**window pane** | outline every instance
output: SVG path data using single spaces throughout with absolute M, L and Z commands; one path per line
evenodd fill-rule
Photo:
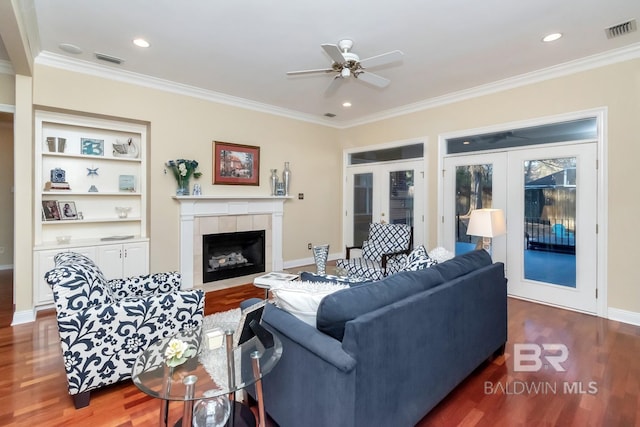
M 492 182 L 493 164 L 481 164 L 479 165 L 465 165 L 456 167 L 456 216 L 455 220 L 456 228 L 456 245 L 455 249 L 456 255 L 459 255 L 474 250 L 478 241 L 481 237 L 467 235 L 467 228 L 471 212 L 475 209 L 486 208 L 492 208 Z
M 525 146 L 545 144 L 559 142 L 574 141 L 597 138 L 597 118 L 589 118 L 566 122 L 547 124 L 543 125 L 498 132 L 466 136 L 458 138 L 447 139 L 447 150 L 448 154 L 470 152 Z
M 359 247 L 367 237 L 369 229 L 369 225 L 372 221 L 373 175 L 372 173 L 354 174 L 354 187 L 353 191 L 354 197 L 354 202 L 353 231 L 354 229 L 353 244 Z
M 414 199 L 414 174 L 413 170 L 407 170 L 405 171 L 399 171 L 391 172 L 389 176 L 390 181 L 389 186 L 390 190 L 389 199 L 389 222 L 393 224 L 406 224 L 412 226 L 414 225 L 413 211 Z
M 349 154 L 349 164 L 352 165 L 368 163 L 384 162 L 419 158 L 423 158 L 423 143 L 390 148 Z

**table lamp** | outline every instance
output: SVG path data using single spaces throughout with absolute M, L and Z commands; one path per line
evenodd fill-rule
M 478 243 L 477 250 L 482 244 L 482 248 L 491 254 L 491 238 L 506 234 L 506 225 L 503 209 L 476 209 L 471 212 L 467 230 L 467 235 L 474 236 L 479 236 L 483 238 Z

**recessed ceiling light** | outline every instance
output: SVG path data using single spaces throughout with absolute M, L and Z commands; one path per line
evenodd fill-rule
M 469 145 L 470 143 L 470 141 L 465 141 L 464 140 L 463 145 Z
M 544 42 L 551 42 L 559 39 L 562 37 L 562 33 L 552 33 L 547 35 L 541 40 Z
M 75 54 L 80 54 L 83 52 L 81 48 L 75 45 L 67 43 L 61 43 L 59 46 L 60 49 L 68 53 Z
M 141 38 L 137 38 L 133 40 L 133 42 L 134 44 L 139 47 L 146 48 L 150 46 L 149 42 Z
M 347 108 L 352 106 L 353 105 L 349 102 L 347 101 L 343 103 L 342 106 Z

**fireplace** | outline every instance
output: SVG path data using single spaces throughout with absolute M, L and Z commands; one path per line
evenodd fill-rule
M 203 264 L 203 283 L 265 272 L 265 230 L 221 233 L 202 235 L 203 246 L 202 256 Z

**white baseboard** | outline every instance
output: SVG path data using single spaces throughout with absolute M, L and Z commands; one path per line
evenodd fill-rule
M 304 266 L 314 265 L 315 263 L 313 256 L 311 257 L 293 260 L 285 261 L 283 265 L 285 269 L 289 269 Z M 338 259 L 343 258 L 342 253 L 328 255 L 328 260 L 331 261 Z
M 36 318 L 36 314 L 35 309 L 26 310 L 14 312 L 13 320 L 12 321 L 11 326 L 34 322 Z
M 609 307 L 607 315 L 608 319 L 630 324 L 637 326 L 640 326 L 640 313 L 614 308 Z
M 0 265 L 0 270 L 9 270 L 13 269 L 13 265 L 12 264 L 10 265 Z

